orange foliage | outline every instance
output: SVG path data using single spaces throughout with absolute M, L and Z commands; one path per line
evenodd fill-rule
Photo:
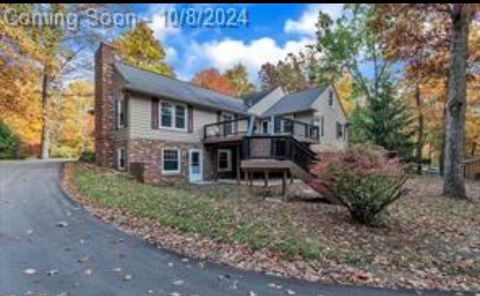
M 217 69 L 213 68 L 209 68 L 201 71 L 195 74 L 194 78 L 192 80 L 193 83 L 197 85 L 223 94 L 231 96 L 235 96 L 237 92 L 229 79 L 222 75 L 220 73 Z

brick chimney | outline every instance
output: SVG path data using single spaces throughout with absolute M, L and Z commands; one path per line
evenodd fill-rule
M 115 58 L 114 49 L 112 45 L 102 42 L 97 50 L 95 54 L 95 63 L 94 67 L 95 79 L 95 157 L 97 165 L 110 167 L 114 167 L 115 163 L 115 148 L 112 133 L 115 129 L 114 110 L 115 110 L 114 95 L 114 77 L 113 75 Z

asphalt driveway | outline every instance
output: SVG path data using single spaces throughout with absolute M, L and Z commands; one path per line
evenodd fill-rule
M 334 295 L 338 296 L 345 295 L 373 296 L 380 295 L 449 295 L 449 293 L 375 289 L 371 288 L 324 285 L 295 280 L 282 279 L 258 273 L 241 271 L 221 265 L 200 262 L 179 256 L 171 252 L 158 249 L 139 239 L 119 231 L 95 218 L 69 201 L 63 194 L 58 185 L 60 174 L 61 162 L 26 161 L 18 162 L 0 163 L 0 295 L 17 295 L 40 294 L 69 296 L 74 295 L 204 295 L 208 296 L 223 295 Z

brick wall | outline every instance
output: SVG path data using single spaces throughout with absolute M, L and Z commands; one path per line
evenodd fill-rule
M 149 184 L 176 184 L 188 181 L 188 157 L 189 149 L 202 149 L 202 145 L 200 143 L 196 144 L 192 143 L 176 142 L 159 140 L 137 139 L 131 139 L 129 143 L 128 155 L 129 163 L 134 164 L 136 174 L 141 171 L 144 176 L 136 176 L 140 179 Z M 180 150 L 180 173 L 176 174 L 162 174 L 162 165 L 163 164 L 162 153 L 162 148 L 172 148 Z M 204 162 L 204 177 L 208 177 L 208 169 Z M 143 167 L 139 170 L 138 163 L 142 163 Z

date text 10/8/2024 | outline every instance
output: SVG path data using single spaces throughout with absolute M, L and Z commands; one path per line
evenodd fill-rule
M 216 8 L 210 7 L 204 8 L 173 8 L 164 10 L 165 18 L 165 27 L 173 27 L 177 28 L 181 27 L 200 28 L 206 28 L 223 27 L 228 28 L 243 27 L 247 27 L 249 23 L 249 17 L 247 9 L 244 7 L 240 7 L 236 8 L 232 7 L 227 8 L 223 7 L 218 7 Z

